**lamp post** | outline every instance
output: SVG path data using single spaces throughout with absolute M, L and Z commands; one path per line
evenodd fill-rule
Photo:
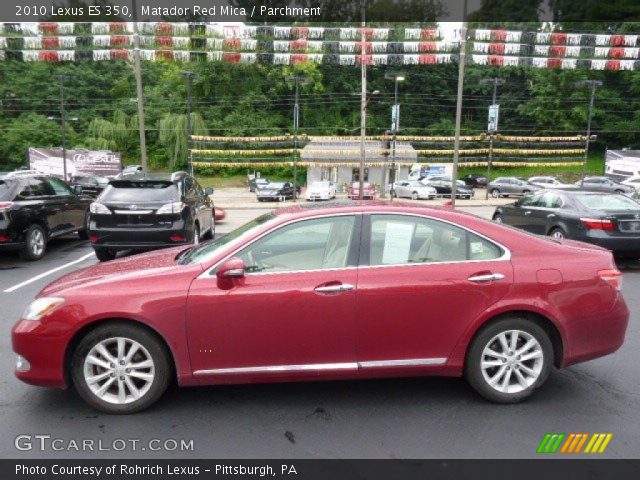
M 468 0 L 464 0 L 463 9 L 463 20 L 461 30 L 458 77 L 456 108 L 455 130 L 454 137 L 454 152 L 452 172 L 451 207 L 455 209 L 457 190 L 458 168 L 460 144 L 461 120 L 462 112 L 463 94 L 466 53 L 467 19 L 467 14 Z
M 141 158 L 141 165 L 145 175 L 147 172 L 146 130 L 144 100 L 144 93 L 142 81 L 141 62 L 141 44 L 140 40 L 136 0 L 132 0 L 133 23 L 134 57 L 134 72 L 136 84 L 139 133 Z
M 60 116 L 62 131 L 62 148 L 63 170 L 63 177 L 66 182 L 68 180 L 67 176 L 66 143 L 66 127 L 67 121 L 65 105 L 65 93 L 64 95 L 65 80 L 70 80 L 74 77 L 64 74 L 57 74 L 60 84 Z M 55 117 L 48 117 L 49 120 L 55 120 Z M 77 118 L 73 117 L 72 121 L 77 121 Z
M 186 119 L 187 144 L 189 151 L 189 167 L 190 173 L 193 177 L 194 172 L 193 167 L 193 162 L 191 146 L 191 137 L 192 133 L 191 128 L 191 110 L 192 90 L 192 86 L 193 80 L 199 76 L 198 72 L 184 71 L 183 70 L 182 74 L 187 80 L 187 97 L 186 110 L 187 114 Z
M 405 81 L 405 74 L 398 72 L 390 72 L 385 74 L 385 79 L 394 80 L 394 104 L 392 108 L 392 127 L 391 131 L 392 135 L 392 161 L 391 176 L 395 182 L 395 179 L 396 145 L 397 133 L 399 129 L 400 115 L 400 107 L 398 101 L 398 90 L 399 82 Z M 391 177 L 388 181 L 388 175 L 389 175 L 387 163 L 385 161 L 385 165 L 383 177 L 383 186 L 381 194 L 381 198 L 385 198 L 385 192 L 387 183 L 391 181 Z M 393 200 L 393 194 L 389 197 Z
M 587 131 L 585 145 L 585 149 L 581 181 L 581 188 L 583 185 L 586 172 L 590 140 L 591 140 L 591 127 L 596 89 L 604 84 L 598 80 L 583 80 L 575 83 L 575 87 L 578 88 L 590 87 L 591 89 L 590 104 L 589 102 L 588 116 Z
M 493 78 L 481 79 L 480 82 L 481 85 L 493 85 L 492 106 L 496 106 L 497 96 L 497 89 L 499 85 L 503 85 L 506 83 L 504 79 L 497 78 Z M 499 126 L 495 124 L 493 129 L 488 128 L 488 132 L 490 136 L 489 153 L 487 169 L 487 182 L 489 182 L 491 173 L 493 152 L 493 146 L 494 136 Z M 485 192 L 485 200 L 488 199 L 488 185 Z
M 293 113 L 294 141 L 293 170 L 293 187 L 294 191 L 293 196 L 293 201 L 296 202 L 297 192 L 297 161 L 299 118 L 299 89 L 300 85 L 305 85 L 309 83 L 309 80 L 303 75 L 286 76 L 285 81 L 290 84 L 294 84 L 295 92 L 294 109 Z

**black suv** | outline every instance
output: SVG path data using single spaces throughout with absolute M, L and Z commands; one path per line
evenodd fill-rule
M 138 249 L 142 250 L 188 244 L 198 244 L 201 238 L 212 237 L 215 232 L 214 205 L 209 196 L 214 192 L 210 189 L 203 189 L 194 178 L 185 172 L 178 172 L 171 174 L 130 175 L 110 182 L 90 208 L 89 237 L 97 257 L 101 262 L 115 258 L 118 250 Z
M 81 176 L 72 176 L 69 183 L 72 187 L 79 186 L 81 187 L 84 194 L 89 195 L 96 197 L 102 192 L 109 182 L 109 178 L 98 176 L 87 176 L 85 175 Z
M 19 172 L 0 175 L 0 250 L 18 250 L 23 258 L 30 260 L 37 260 L 43 257 L 49 240 L 56 237 L 77 232 L 81 238 L 87 239 L 86 227 L 89 206 L 93 200 L 88 196 L 83 195 L 80 187 L 71 188 L 62 180 L 48 175 Z

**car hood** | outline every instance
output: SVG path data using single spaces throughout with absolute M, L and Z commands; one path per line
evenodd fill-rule
M 178 264 L 174 258 L 186 247 L 180 246 L 136 255 L 90 266 L 76 271 L 66 275 L 51 283 L 42 290 L 38 296 L 45 296 L 59 293 L 63 290 L 73 289 L 78 287 L 85 288 L 94 288 L 98 286 L 102 287 L 111 282 L 135 279 L 139 280 L 171 269 L 183 269 L 194 265 L 183 266 Z M 196 268 L 202 269 L 197 264 Z

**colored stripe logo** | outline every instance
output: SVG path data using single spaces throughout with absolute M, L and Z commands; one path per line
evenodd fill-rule
M 546 433 L 537 449 L 537 453 L 542 454 L 553 454 L 557 453 L 566 454 L 576 454 L 580 453 L 595 454 L 603 454 L 614 435 L 611 433 L 572 433 L 568 434 L 562 433 Z

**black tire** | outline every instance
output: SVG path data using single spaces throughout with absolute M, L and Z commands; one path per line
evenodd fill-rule
M 163 395 L 171 381 L 173 373 L 172 363 L 168 351 L 162 342 L 152 333 L 140 326 L 131 323 L 114 321 L 98 326 L 83 337 L 73 352 L 69 366 L 71 378 L 75 389 L 83 400 L 95 409 L 111 414 L 129 414 L 139 412 L 151 406 Z M 153 373 L 154 377 L 148 389 L 139 399 L 123 404 L 111 403 L 99 397 L 91 391 L 85 379 L 85 359 L 93 347 L 103 341 L 115 337 L 120 337 L 138 342 L 150 355 L 153 365 Z
M 116 250 L 105 248 L 95 248 L 94 250 L 96 256 L 100 262 L 104 262 L 113 260 L 116 258 L 117 252 Z
M 566 238 L 568 238 L 566 232 L 563 228 L 559 227 L 553 227 L 549 232 L 549 236 L 559 239 Z
M 531 320 L 515 315 L 510 315 L 490 324 L 477 333 L 468 350 L 465 365 L 465 377 L 471 386 L 482 396 L 491 402 L 508 404 L 520 402 L 531 395 L 535 390 L 544 384 L 549 375 L 553 361 L 553 347 L 548 335 L 543 328 Z M 491 386 L 485 378 L 481 366 L 484 349 L 502 332 L 507 332 L 513 330 L 524 332 L 534 338 L 539 344 L 542 356 L 540 360 L 534 359 L 526 362 L 541 362 L 537 365 L 540 370 L 537 377 L 530 385 L 520 391 L 515 392 L 503 392 Z M 505 369 L 515 372 L 518 366 L 508 367 L 509 360 L 505 360 Z M 502 366 L 496 366 L 495 369 L 502 369 Z M 509 383 L 512 376 L 509 372 Z
M 622 190 L 617 189 L 616 191 L 615 189 L 615 193 L 622 194 L 626 193 Z
M 45 229 L 41 226 L 37 224 L 32 224 L 27 230 L 25 234 L 25 246 L 20 251 L 20 257 L 29 261 L 35 261 L 41 259 L 46 252 L 47 242 L 47 235 Z
M 500 195 L 500 190 L 496 188 L 490 190 L 490 195 L 494 198 L 498 198 L 502 195 Z
M 83 240 L 87 240 L 89 237 L 89 226 L 90 220 L 89 213 L 88 210 L 85 214 L 84 224 L 84 228 L 78 230 L 78 234 L 79 238 Z
M 417 192 L 413 192 L 411 197 L 413 201 L 414 200 L 418 200 L 419 197 Z
M 496 215 L 494 215 L 493 220 L 494 221 L 497 223 L 502 224 L 504 223 L 504 219 L 503 219 L 502 215 L 498 214 Z
M 531 193 L 531 191 L 529 190 L 524 190 L 522 193 L 523 196 L 525 196 Z

